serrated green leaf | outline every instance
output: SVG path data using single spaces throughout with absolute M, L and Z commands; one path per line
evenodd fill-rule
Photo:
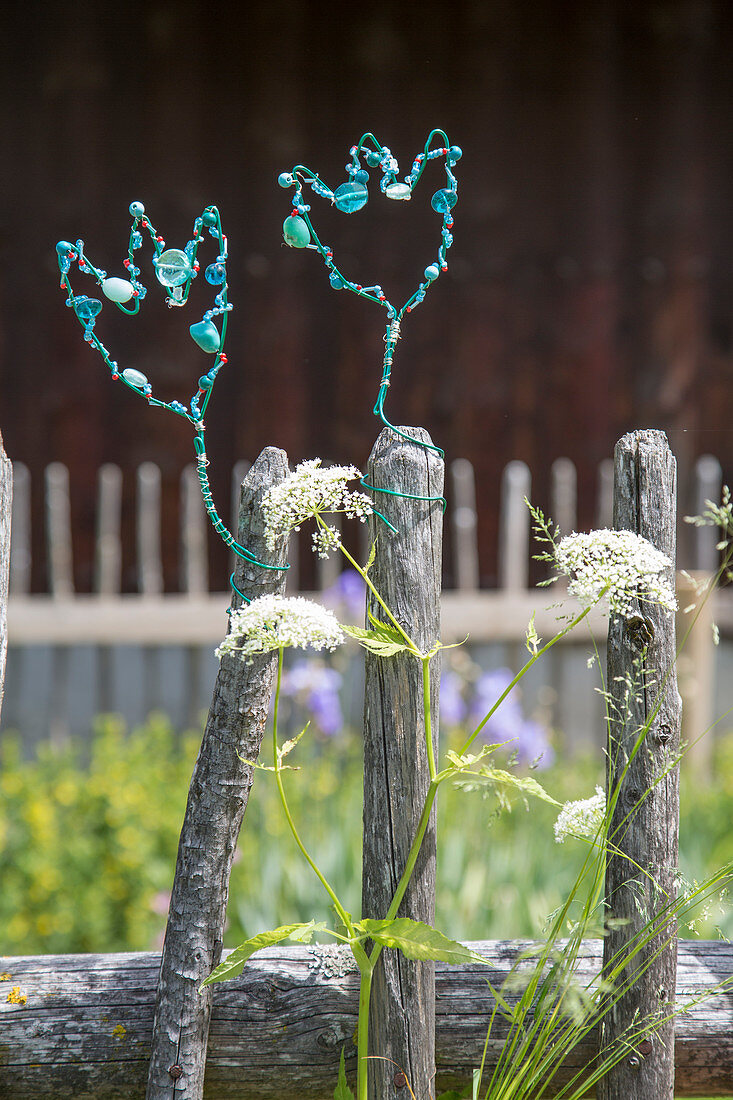
M 526 795 L 530 795 L 556 806 L 562 805 L 546 792 L 539 782 L 530 776 L 520 776 L 502 769 L 483 767 L 476 773 L 487 781 L 496 785 L 512 788 Z
M 341 1052 L 339 1069 L 338 1082 L 334 1092 L 334 1100 L 354 1100 L 354 1095 L 347 1082 L 345 1070 L 345 1059 L 344 1048 L 342 1047 Z
M 365 565 L 363 570 L 364 574 L 368 574 L 374 563 L 376 558 L 376 539 L 371 545 L 368 559 Z
M 462 964 L 473 962 L 491 965 L 487 959 L 473 951 L 460 942 L 450 939 L 437 930 L 424 923 L 406 918 L 399 918 L 392 920 L 377 920 L 366 918 L 354 926 L 359 930 L 364 932 L 376 943 L 384 947 L 399 949 L 408 959 L 441 961 L 453 964 Z
M 272 930 L 260 933 L 241 944 L 231 952 L 228 956 L 201 984 L 200 989 L 208 985 L 233 978 L 239 975 L 250 957 L 258 951 L 281 942 L 286 939 L 293 938 L 307 942 L 312 933 L 325 925 L 317 925 L 315 921 L 304 923 L 297 923 L 279 927 Z
M 356 639 L 364 648 L 378 656 L 387 657 L 403 651 L 407 651 L 408 647 L 395 629 L 384 626 L 382 630 L 368 630 L 343 624 L 342 629 L 352 637 Z
M 302 731 L 293 738 L 284 742 L 282 746 L 278 747 L 278 761 L 280 761 L 290 753 L 295 748 L 310 726 L 310 721 L 308 721 Z

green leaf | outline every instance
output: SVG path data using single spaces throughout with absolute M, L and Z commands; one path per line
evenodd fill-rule
M 539 782 L 530 776 L 519 776 L 507 771 L 490 767 L 482 767 L 477 774 L 486 781 L 499 787 L 506 787 L 516 790 L 525 795 L 533 796 L 556 806 L 562 805 L 546 792 Z
M 258 951 L 281 942 L 286 939 L 291 938 L 307 943 L 314 931 L 324 929 L 326 924 L 317 924 L 314 920 L 306 923 L 297 923 L 279 927 L 273 930 L 260 933 L 241 944 L 231 952 L 228 956 L 203 982 L 200 989 L 210 984 L 230 979 L 239 975 L 250 957 Z
M 375 561 L 376 557 L 376 539 L 371 545 L 368 559 L 363 569 L 364 574 L 368 574 Z
M 400 950 L 406 957 L 410 959 L 443 961 L 454 965 L 476 962 L 491 966 L 488 960 L 459 942 L 448 938 L 437 930 L 424 923 L 406 918 L 399 918 L 392 920 L 377 920 L 366 918 L 354 925 L 358 930 L 363 931 L 376 943 L 382 946 Z
M 343 624 L 342 629 L 357 640 L 364 648 L 378 656 L 387 657 L 403 651 L 407 651 L 409 647 L 405 643 L 403 638 L 396 629 L 385 624 L 380 624 L 379 629 L 369 630 Z
M 297 745 L 300 740 L 307 731 L 310 725 L 310 721 L 308 721 L 302 731 L 293 738 L 283 743 L 283 745 L 278 748 L 278 762 L 281 762 L 283 758 L 287 756 Z
M 334 1100 L 354 1100 L 354 1095 L 347 1083 L 345 1069 L 345 1060 L 344 1049 L 343 1046 L 341 1050 L 338 1082 L 334 1092 Z

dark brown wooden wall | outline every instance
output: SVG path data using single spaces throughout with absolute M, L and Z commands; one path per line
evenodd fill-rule
M 230 465 L 270 442 L 285 446 L 293 460 L 316 455 L 363 464 L 379 427 L 371 414 L 381 370 L 383 318 L 376 306 L 330 290 L 319 257 L 281 247 L 280 227 L 289 207 L 276 175 L 302 160 L 335 185 L 343 179 L 348 147 L 368 128 L 393 149 L 405 174 L 430 128 L 441 125 L 464 150 L 450 270 L 405 324 L 387 409 L 396 422 L 426 425 L 448 454 L 472 459 L 479 479 L 483 579 L 494 577 L 499 472 L 510 458 L 525 459 L 535 474 L 535 499 L 546 504 L 549 464 L 567 454 L 580 468 L 581 524 L 591 525 L 596 466 L 624 431 L 638 427 L 666 428 L 685 480 L 695 455 L 712 451 L 733 477 L 732 384 L 733 258 L 733 5 L 727 0 L 464 0 L 451 3 L 337 5 L 277 0 L 253 5 L 160 1 L 43 3 L 6 3 L 0 42 L 3 136 L 0 314 L 0 424 L 9 454 L 38 472 L 56 458 L 72 468 L 78 586 L 90 584 L 95 471 L 102 461 L 119 462 L 127 472 L 145 458 L 162 464 L 166 487 L 167 555 L 174 557 L 177 476 L 193 452 L 186 424 L 113 385 L 64 304 L 57 280 L 54 244 L 82 236 L 95 263 L 117 273 L 127 238 L 129 201 L 140 198 L 172 247 L 186 243 L 193 218 L 211 201 L 219 204 L 230 243 L 230 364 L 218 383 L 208 419 L 213 486 L 226 513 Z M 431 180 L 408 206 L 373 198 L 363 213 L 348 218 L 328 210 L 313 212 L 350 273 L 406 292 L 434 254 L 439 220 L 429 209 Z M 97 329 L 121 363 L 145 370 L 160 396 L 188 398 L 206 362 L 187 336 L 195 316 L 167 313 L 159 298 L 128 323 L 106 309 Z M 224 553 L 215 554 L 212 569 L 224 575 Z M 126 518 L 132 513 L 132 479 L 128 479 Z

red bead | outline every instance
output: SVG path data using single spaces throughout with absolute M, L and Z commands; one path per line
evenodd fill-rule
M 194 262 L 193 268 L 197 273 L 200 269 L 200 265 L 198 261 L 196 261 L 197 262 Z
M 149 228 L 149 224 L 147 220 L 144 218 L 142 219 L 141 220 L 141 225 L 145 228 Z
M 228 362 L 228 357 L 224 354 L 220 354 L 219 359 L 220 363 L 224 363 L 224 364 Z
M 112 380 L 119 380 L 119 376 L 120 377 L 118 373 L 112 373 L 111 378 L 112 376 Z

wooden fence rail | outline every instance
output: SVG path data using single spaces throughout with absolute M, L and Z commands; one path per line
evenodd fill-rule
M 125 954 L 6 957 L 1 962 L 8 980 L 0 989 L 19 987 L 27 1001 L 13 1005 L 0 996 L 0 1100 L 144 1100 L 160 954 Z M 324 1100 L 333 1094 L 341 1048 L 345 1045 L 349 1074 L 356 1064 L 354 1043 L 359 981 L 346 949 L 314 947 L 271 948 L 252 957 L 240 977 L 216 988 L 211 1019 L 204 1094 L 206 1100 Z M 676 1096 L 733 1096 L 733 995 L 715 992 L 720 983 L 733 978 L 733 945 L 695 940 L 679 942 L 677 977 L 677 1002 L 689 1006 L 676 1020 Z M 436 964 L 436 1092 L 467 1082 L 480 1061 L 491 1007 L 484 966 L 451 967 Z M 525 943 L 499 941 L 470 944 L 493 963 L 492 980 L 500 986 Z M 603 944 L 591 941 L 585 944 L 577 977 L 584 982 L 600 971 Z M 591 1041 L 577 1050 L 558 1082 L 595 1056 Z M 493 1067 L 505 1032 L 498 1030 L 489 1045 L 487 1065 Z

